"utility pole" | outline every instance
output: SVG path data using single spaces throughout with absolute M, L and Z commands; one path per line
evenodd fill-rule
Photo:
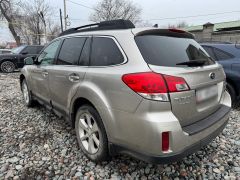
M 62 11 L 63 10 L 59 9 L 60 13 L 60 20 L 61 28 L 61 32 L 63 32 L 63 28 L 62 15 Z
M 44 46 L 47 42 L 47 33 L 46 26 L 46 22 L 44 18 L 43 12 L 41 10 L 38 14 L 42 21 L 44 25 Z
M 40 32 L 40 25 L 38 24 L 40 24 L 39 20 L 40 22 L 39 18 L 38 16 L 37 21 L 37 30 L 38 36 L 37 34 L 38 44 L 41 45 L 41 41 Z
M 66 31 L 67 27 L 67 19 L 66 6 L 66 0 L 62 0 L 64 1 L 64 28 Z

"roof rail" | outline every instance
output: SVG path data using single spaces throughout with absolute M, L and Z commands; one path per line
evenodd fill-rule
M 74 28 L 72 28 L 62 32 L 59 36 L 61 36 L 74 33 L 80 32 L 93 31 L 106 30 L 123 29 L 130 29 L 135 28 L 134 24 L 129 20 L 117 19 L 118 20 L 103 21 L 99 23 L 90 24 Z
M 205 44 L 203 43 L 216 44 L 234 44 L 232 42 L 222 41 L 198 41 L 198 43 L 202 43 Z

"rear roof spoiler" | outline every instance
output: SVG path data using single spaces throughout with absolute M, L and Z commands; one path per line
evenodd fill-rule
M 137 35 L 134 36 L 138 36 L 153 35 L 166 36 L 170 37 L 185 38 L 193 39 L 195 38 L 194 35 L 188 32 L 182 30 L 176 29 L 150 29 L 142 31 L 141 31 L 135 34 Z

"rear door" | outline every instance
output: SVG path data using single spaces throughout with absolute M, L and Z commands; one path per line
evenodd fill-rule
M 181 37 L 181 34 L 176 35 L 166 36 L 152 34 L 148 35 L 135 36 L 135 40 L 143 57 L 148 64 L 151 70 L 157 73 L 180 77 L 184 78 L 190 89 L 189 91 L 178 92 L 170 93 L 169 95 L 173 112 L 180 121 L 181 125 L 184 126 L 191 124 L 208 116 L 217 110 L 220 106 L 220 100 L 224 87 L 225 75 L 223 70 L 220 66 L 210 59 L 204 49 L 193 39 L 185 37 Z M 201 65 L 194 64 L 188 65 L 181 65 L 181 63 L 192 61 L 204 61 Z
M 77 88 L 77 84 L 81 83 L 83 79 L 88 66 L 90 46 L 91 38 L 85 37 L 69 37 L 71 38 L 66 38 L 63 42 L 62 46 L 53 67 L 49 72 L 49 84 L 51 95 L 51 99 L 53 107 L 62 113 L 66 114 L 68 109 L 67 105 L 71 100 L 71 96 L 76 92 Z

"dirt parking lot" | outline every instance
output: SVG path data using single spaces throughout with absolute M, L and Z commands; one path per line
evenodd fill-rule
M 78 148 L 74 131 L 69 125 L 47 110 L 43 107 L 39 106 L 32 108 L 28 108 L 24 106 L 21 93 L 19 86 L 19 73 L 5 74 L 0 73 L 0 179 L 71 179 L 139 179 L 143 180 L 148 179 L 172 179 L 176 180 L 181 179 L 213 179 L 240 180 L 240 110 L 233 110 L 228 124 L 221 135 L 216 138 L 211 144 L 196 153 L 185 158 L 180 162 L 163 165 L 156 165 L 150 164 L 121 155 L 114 157 L 111 161 L 98 164 L 89 161 Z

